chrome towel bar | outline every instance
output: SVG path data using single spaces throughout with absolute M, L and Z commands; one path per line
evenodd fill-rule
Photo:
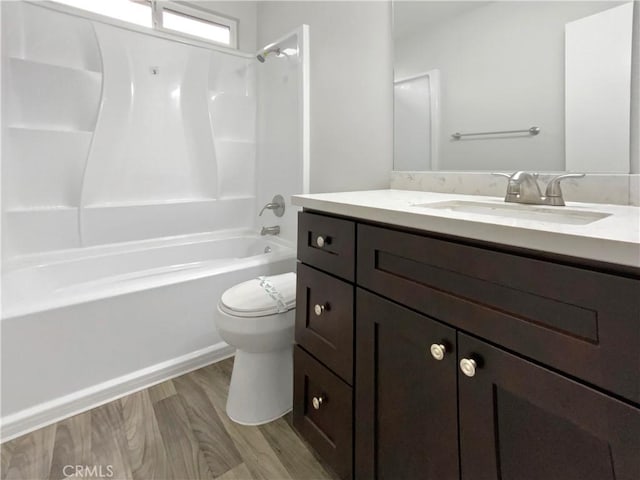
M 531 135 L 536 135 L 540 133 L 540 127 L 534 126 L 527 129 L 518 130 L 498 131 L 485 132 L 469 133 L 461 133 L 457 132 L 451 135 L 451 137 L 457 140 L 464 136 L 492 135 L 499 134 L 529 133 Z

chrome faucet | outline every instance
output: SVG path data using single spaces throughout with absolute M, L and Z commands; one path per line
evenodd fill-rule
M 278 235 L 280 232 L 280 227 L 281 226 L 277 225 L 275 226 L 265 227 L 263 226 L 260 233 L 262 236 L 269 235 Z
M 263 212 L 268 209 L 273 211 L 277 217 L 282 217 L 284 213 L 285 209 L 285 205 L 284 198 L 280 195 L 275 195 L 272 200 L 273 201 L 268 203 L 259 211 L 259 216 L 262 216 Z M 278 235 L 280 232 L 280 225 L 267 227 L 263 226 L 260 233 L 262 236 L 269 235 Z
M 272 200 L 272 201 L 268 203 L 263 207 L 259 213 L 259 216 L 262 216 L 263 212 L 268 209 L 268 210 L 272 210 L 277 217 L 282 217 L 285 211 L 285 205 L 284 198 L 280 195 L 275 195 Z
M 509 179 L 505 198 L 505 202 L 556 206 L 565 206 L 562 191 L 560 185 L 561 181 L 567 178 L 582 178 L 586 174 L 575 174 L 571 173 L 559 175 L 551 179 L 547 185 L 544 197 L 542 194 L 537 179 L 539 174 L 522 171 L 518 171 L 510 175 L 503 173 L 494 173 L 494 175 L 503 176 Z

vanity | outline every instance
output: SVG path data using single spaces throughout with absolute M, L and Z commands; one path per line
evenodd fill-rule
M 296 196 L 292 201 L 303 208 L 298 220 L 298 264 L 293 422 L 296 429 L 342 479 L 579 480 L 640 479 L 640 230 L 637 207 L 576 204 L 553 210 L 511 206 L 496 198 L 384 190 Z

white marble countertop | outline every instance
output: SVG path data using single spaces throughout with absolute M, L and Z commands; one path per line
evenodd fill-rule
M 503 198 L 471 195 L 448 194 L 402 190 L 376 190 L 367 191 L 298 195 L 292 197 L 292 204 L 310 209 L 372 221 L 427 231 L 452 235 L 530 249 L 640 268 L 640 207 L 628 206 L 567 202 L 566 207 L 539 207 L 546 209 L 567 209 L 578 211 L 606 213 L 608 217 L 583 225 L 569 224 L 456 211 L 434 209 L 415 205 L 451 201 L 484 202 L 505 205 Z M 509 202 L 508 206 L 519 206 Z M 533 207 L 521 205 L 525 208 Z

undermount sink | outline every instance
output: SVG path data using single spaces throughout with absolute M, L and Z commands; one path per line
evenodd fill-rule
M 412 206 L 443 211 L 447 210 L 456 212 L 512 218 L 525 220 L 574 225 L 586 225 L 610 216 L 612 214 L 593 211 L 569 209 L 565 207 L 550 207 L 534 205 L 483 202 L 457 200 L 441 202 L 418 204 Z

